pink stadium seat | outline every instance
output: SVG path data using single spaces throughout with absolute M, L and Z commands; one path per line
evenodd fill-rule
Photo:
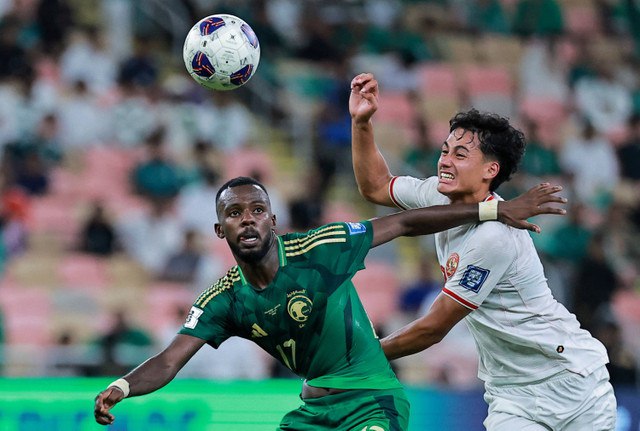
M 225 271 L 230 268 L 236 265 L 236 263 L 231 251 L 228 246 L 225 240 L 214 237 L 207 240 L 208 250 L 213 255 L 215 260 L 221 264 Z
M 431 96 L 447 96 L 453 98 L 458 98 L 458 81 L 456 72 L 452 65 L 445 63 L 426 63 L 418 67 L 419 85 L 421 93 L 428 98 Z
M 197 293 L 189 289 L 182 284 L 178 283 L 164 282 L 154 282 L 149 285 L 145 296 L 147 301 L 145 309 L 150 311 L 144 323 L 155 333 L 158 334 L 168 325 L 174 325 L 176 313 L 180 310 L 184 310 L 186 314 L 194 300 L 196 299 Z
M 223 167 L 224 171 L 224 178 L 229 179 L 239 176 L 254 176 L 253 173 L 258 172 L 261 176 L 261 181 L 268 184 L 273 177 L 275 170 L 274 162 L 268 153 L 261 149 L 248 147 L 235 150 L 225 156 L 225 162 Z
M 29 228 L 36 232 L 51 232 L 59 234 L 68 238 L 74 237 L 78 230 L 79 222 L 74 205 L 70 205 L 70 202 L 66 199 L 54 195 L 37 198 L 32 200 L 31 211 L 31 218 L 29 222 Z
M 406 128 L 412 128 L 414 122 L 415 110 L 408 94 L 404 92 L 381 91 L 379 99 L 379 108 L 376 114 L 376 121 L 383 123 L 391 123 Z
M 59 267 L 59 274 L 60 278 L 66 287 L 75 288 L 83 288 L 98 289 L 106 287 L 109 283 L 106 261 L 90 255 L 82 254 L 71 254 L 64 257 Z
M 474 96 L 488 94 L 498 94 L 506 96 L 511 96 L 514 89 L 514 85 L 512 77 L 508 69 L 503 66 L 470 66 L 463 69 L 462 73 L 463 77 L 464 87 L 469 96 Z
M 333 201 L 326 204 L 324 211 L 324 223 L 341 222 L 345 222 L 349 221 L 354 222 L 360 221 L 364 218 L 359 215 L 355 208 L 348 203 L 344 202 Z
M 592 35 L 600 33 L 602 29 L 601 22 L 595 7 L 583 6 L 572 6 L 564 8 L 563 12 L 568 31 L 571 33 L 578 35 Z
M 353 280 L 359 295 L 370 319 L 375 326 L 383 325 L 398 309 L 398 297 L 400 290 L 400 283 L 396 273 L 396 269 L 392 265 L 382 262 L 371 261 L 366 263 L 366 269 L 357 273 Z
M 30 345 L 47 346 L 51 341 L 50 323 L 52 320 L 52 308 L 50 293 L 42 289 L 28 288 L 21 286 L 17 287 L 3 286 L 0 298 L 0 306 L 3 314 L 5 335 L 8 345 Z

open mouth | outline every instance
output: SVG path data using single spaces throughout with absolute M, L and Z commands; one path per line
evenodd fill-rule
M 441 172 L 439 178 L 440 176 L 440 179 L 448 180 L 452 180 L 454 179 L 454 175 L 450 173 L 446 172 Z
M 259 240 L 259 235 L 256 233 L 251 232 L 247 232 L 239 236 L 239 241 L 241 244 L 250 245 L 256 244 Z

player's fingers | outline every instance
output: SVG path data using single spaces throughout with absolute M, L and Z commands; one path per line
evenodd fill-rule
M 354 77 L 351 84 L 352 88 L 355 85 L 362 85 L 374 78 L 373 77 L 372 73 L 361 73 Z
M 559 208 L 547 206 L 542 206 L 538 208 L 539 214 L 562 215 L 566 215 L 566 210 L 562 208 Z
M 523 228 L 536 233 L 540 233 L 541 230 L 539 226 L 538 225 L 527 222 L 523 222 L 522 226 Z
M 553 195 L 545 195 L 538 200 L 539 204 L 554 203 L 565 204 L 568 202 L 567 199 L 561 196 Z

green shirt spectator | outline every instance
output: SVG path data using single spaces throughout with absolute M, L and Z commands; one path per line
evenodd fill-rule
M 514 18 L 513 27 L 513 33 L 523 36 L 531 36 L 535 35 L 542 36 L 548 36 L 561 34 L 564 28 L 564 24 L 561 7 L 556 0 L 520 0 L 517 6 Z

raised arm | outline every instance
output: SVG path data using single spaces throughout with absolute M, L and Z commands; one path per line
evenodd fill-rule
M 424 208 L 408 210 L 371 220 L 373 227 L 373 238 L 372 247 L 382 244 L 401 236 L 411 236 L 424 235 L 446 230 L 456 226 L 486 220 L 497 220 L 520 229 L 526 229 L 537 233 L 541 232 L 539 226 L 528 222 L 527 218 L 543 214 L 563 215 L 567 212 L 563 209 L 546 205 L 550 203 L 566 203 L 566 199 L 554 194 L 562 190 L 562 186 L 553 186 L 547 183 L 543 183 L 532 188 L 523 194 L 509 201 L 498 201 L 494 200 L 475 204 L 456 204 L 433 206 Z
M 137 367 L 121 379 L 119 379 L 97 395 L 95 400 L 94 413 L 95 419 L 99 424 L 106 425 L 112 424 L 115 418 L 109 410 L 126 397 L 142 395 L 152 392 L 164 386 L 172 380 L 178 372 L 186 363 L 204 344 L 204 340 L 192 336 L 178 334 L 169 346 L 157 355 L 149 359 Z
M 393 177 L 386 162 L 375 143 L 371 118 L 378 108 L 378 85 L 372 74 L 366 73 L 356 76 L 351 83 L 351 93 L 349 103 L 349 108 L 352 120 L 352 157 L 355 176 L 360 193 L 368 200 L 377 204 L 388 206 L 395 206 L 388 193 L 388 185 Z

